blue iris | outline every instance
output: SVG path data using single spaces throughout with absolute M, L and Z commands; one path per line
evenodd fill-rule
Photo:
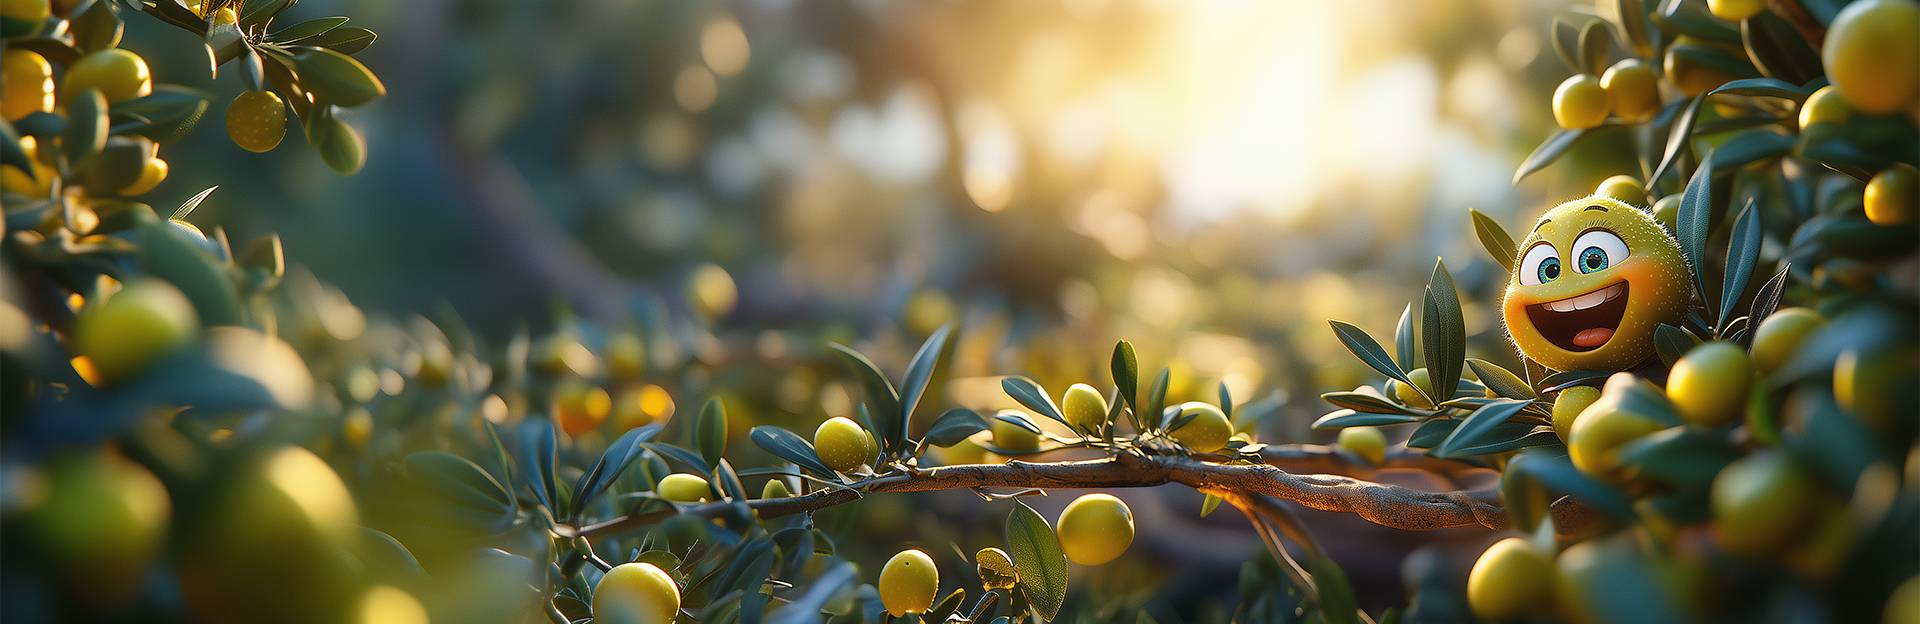
M 1539 280 L 1542 284 L 1557 279 L 1561 272 L 1560 260 L 1557 258 L 1547 258 L 1540 263 L 1537 270 Z M 1602 255 L 1604 264 L 1604 252 Z
M 1581 252 L 1578 264 L 1579 270 L 1583 273 L 1592 273 L 1606 269 L 1609 265 L 1609 259 L 1606 251 L 1597 247 L 1588 247 Z

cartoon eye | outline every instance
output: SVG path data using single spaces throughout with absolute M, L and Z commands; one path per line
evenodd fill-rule
M 1561 275 L 1561 261 L 1552 245 L 1544 241 L 1536 244 L 1528 249 L 1518 269 L 1521 285 L 1537 285 L 1555 280 Z
M 1583 273 L 1592 273 L 1604 270 L 1628 257 L 1629 251 L 1623 240 L 1613 232 L 1602 229 L 1595 229 L 1582 234 L 1575 242 L 1573 249 L 1577 251 L 1574 259 L 1577 270 Z

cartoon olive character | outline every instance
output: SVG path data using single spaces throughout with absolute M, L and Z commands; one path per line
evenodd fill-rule
M 1506 326 L 1514 343 L 1524 355 L 1554 370 L 1626 370 L 1655 354 L 1653 332 L 1660 323 L 1679 324 L 1691 299 L 1689 269 L 1676 242 L 1647 212 L 1608 197 L 1593 196 L 1560 204 L 1545 213 L 1519 247 L 1519 257 L 1502 303 Z

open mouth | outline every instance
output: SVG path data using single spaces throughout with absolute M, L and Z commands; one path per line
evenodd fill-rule
M 1604 345 L 1612 338 L 1622 319 L 1627 306 L 1628 282 L 1623 281 L 1574 297 L 1527 306 L 1526 310 L 1533 327 L 1551 343 L 1564 350 L 1575 352 L 1589 351 Z

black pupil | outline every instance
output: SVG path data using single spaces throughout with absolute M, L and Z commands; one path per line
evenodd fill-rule
M 1587 258 L 1587 265 L 1591 268 L 1598 268 L 1600 261 L 1598 254 L 1589 254 Z
M 1543 271 L 1549 279 L 1557 278 L 1559 271 L 1559 266 L 1556 264 L 1550 264 L 1543 268 Z

